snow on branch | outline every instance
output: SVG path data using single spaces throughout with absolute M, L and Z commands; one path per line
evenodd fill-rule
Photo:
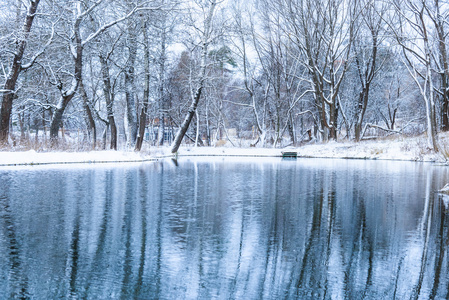
M 389 132 L 393 134 L 403 134 L 404 129 L 408 127 L 410 125 L 415 121 L 418 119 L 413 119 L 411 120 L 399 130 L 396 130 L 387 128 L 374 124 L 368 123 L 366 124 L 362 133 L 361 137 L 362 139 L 365 134 L 367 129 L 370 128 L 376 128 L 384 131 Z
M 83 47 L 85 45 L 94 39 L 99 35 L 109 28 L 119 23 L 124 21 L 129 18 L 137 12 L 141 11 L 150 10 L 157 10 L 162 8 L 163 7 L 161 4 L 160 6 L 154 7 L 143 7 L 135 6 L 129 13 L 122 17 L 102 26 L 94 33 L 91 34 L 81 43 Z
M 39 56 L 43 54 L 47 47 L 52 43 L 54 36 L 55 31 L 54 26 L 54 24 L 52 24 L 52 29 L 51 34 L 47 42 L 40 51 L 33 56 L 30 61 L 30 62 L 26 64 L 21 66 L 22 71 L 23 70 L 26 70 L 33 66 L 33 65 Z

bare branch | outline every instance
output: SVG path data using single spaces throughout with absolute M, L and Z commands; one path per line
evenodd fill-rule
M 29 63 L 26 64 L 21 66 L 22 71 L 23 70 L 26 70 L 33 66 L 38 57 L 43 54 L 48 46 L 52 43 L 54 36 L 55 32 L 55 28 L 54 27 L 55 23 L 52 24 L 52 29 L 51 34 L 47 42 L 40 51 L 33 56 Z
M 96 32 L 91 34 L 82 42 L 82 46 L 86 45 L 87 44 L 109 28 L 117 24 L 126 20 L 137 12 L 141 11 L 150 10 L 155 10 L 160 9 L 164 6 L 152 7 L 143 7 L 135 6 L 131 11 L 124 16 L 111 22 L 100 27 Z

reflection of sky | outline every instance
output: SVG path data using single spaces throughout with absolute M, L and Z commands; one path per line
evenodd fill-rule
M 270 158 L 247 162 L 219 158 L 205 162 L 200 159 L 180 160 L 178 168 L 170 162 L 117 167 L 109 167 L 68 170 L 56 168 L 0 172 L 0 178 L 8 188 L 0 190 L 3 206 L 6 199 L 10 210 L 1 210 L 0 229 L 0 292 L 14 293 L 14 289 L 28 281 L 27 290 L 38 299 L 65 297 L 70 289 L 79 296 L 88 295 L 92 298 L 106 299 L 120 296 L 167 299 L 184 298 L 190 299 L 231 298 L 319 298 L 325 294 L 337 300 L 365 294 L 367 298 L 396 295 L 399 299 L 412 297 L 420 282 L 419 294 L 427 298 L 430 294 L 436 277 L 440 254 L 447 262 L 447 251 L 440 240 L 447 240 L 447 232 L 439 237 L 440 229 L 448 225 L 442 202 L 435 192 L 443 186 L 448 177 L 446 169 L 420 163 L 300 159 L 293 162 Z M 17 240 L 19 264 L 15 266 L 5 250 L 11 242 L 4 220 L 11 220 Z M 437 296 L 447 293 L 447 266 L 441 266 Z M 15 278 L 16 285 L 5 278 Z

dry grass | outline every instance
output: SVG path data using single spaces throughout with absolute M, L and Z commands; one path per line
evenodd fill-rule
M 61 151 L 68 152 L 78 152 L 89 151 L 93 150 L 92 144 L 88 143 L 78 143 L 74 142 L 64 139 L 59 139 L 56 144 L 52 143 L 49 138 L 43 138 L 39 139 L 31 138 L 20 138 L 13 136 L 10 140 L 8 144 L 0 144 L 0 151 L 17 151 L 17 152 L 33 150 L 37 152 Z M 100 150 L 100 143 L 97 142 L 96 150 Z
M 443 159 L 447 162 L 449 161 L 449 143 L 446 141 L 440 141 L 439 149 L 439 153 Z
M 371 151 L 371 155 L 379 155 L 383 153 L 384 153 L 384 149 L 380 148 L 381 149 L 377 148 L 376 149 L 372 149 Z
M 215 147 L 220 147 L 224 146 L 227 142 L 226 140 L 219 140 L 214 143 Z

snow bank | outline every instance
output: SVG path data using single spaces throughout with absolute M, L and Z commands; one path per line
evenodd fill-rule
M 444 156 L 427 150 L 421 138 L 411 138 L 405 139 L 399 138 L 394 140 L 366 141 L 358 143 L 350 142 L 335 142 L 311 144 L 299 147 L 290 147 L 281 149 L 275 148 L 244 148 L 222 147 L 181 147 L 178 153 L 178 157 L 189 156 L 223 156 L 246 157 L 281 157 L 283 151 L 294 151 L 298 153 L 298 157 L 325 158 L 366 159 L 423 161 L 445 162 Z M 173 156 L 169 147 L 152 147 L 148 152 L 120 151 L 65 152 L 37 152 L 33 150 L 24 152 L 0 152 L 0 166 L 79 163 L 131 162 L 141 162 L 155 160 Z
M 23 165 L 59 164 L 86 163 L 126 162 L 135 162 L 146 161 L 154 159 L 150 156 L 142 155 L 139 153 L 133 152 L 111 151 L 74 152 L 45 152 L 39 153 L 33 150 L 23 152 L 0 152 L 0 166 Z
M 397 160 L 412 161 L 445 162 L 445 158 L 440 154 L 436 154 L 426 148 L 425 141 L 419 138 L 411 138 L 407 139 L 388 140 L 372 141 L 365 141 L 357 143 L 353 142 L 342 142 L 314 143 L 299 147 L 289 147 L 281 149 L 265 148 L 243 148 L 219 147 L 215 148 L 211 147 L 204 147 L 180 148 L 178 156 L 251 156 L 255 157 L 260 156 L 281 156 L 284 151 L 289 152 L 293 151 L 298 153 L 298 157 L 323 158 L 366 159 Z

